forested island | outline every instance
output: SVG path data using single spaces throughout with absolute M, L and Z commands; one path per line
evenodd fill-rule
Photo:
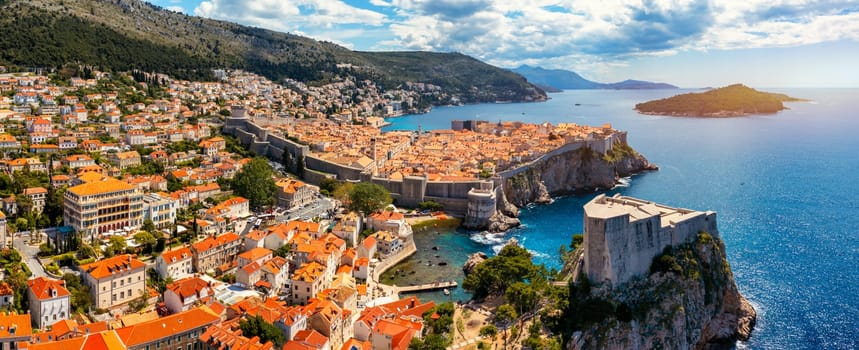
M 741 84 L 736 84 L 708 91 L 701 93 L 687 93 L 667 98 L 640 103 L 635 106 L 635 110 L 642 114 L 695 117 L 729 117 L 776 113 L 787 108 L 783 102 L 796 102 L 804 100 L 777 93 L 769 93 L 756 90 Z

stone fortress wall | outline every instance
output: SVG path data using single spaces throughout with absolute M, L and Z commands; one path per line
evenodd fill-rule
M 367 170 L 335 163 L 312 156 L 309 151 L 309 147 L 287 139 L 281 136 L 269 134 L 265 128 L 256 124 L 246 116 L 246 111 L 240 107 L 233 107 L 231 116 L 225 122 L 223 132 L 235 136 L 242 145 L 248 146 L 253 153 L 280 161 L 286 148 L 295 160 L 299 156 L 304 156 L 305 164 L 305 180 L 318 185 L 324 178 L 329 177 L 344 181 L 362 181 L 371 182 L 382 186 L 388 190 L 399 206 L 415 207 L 420 202 L 431 200 L 444 205 L 445 210 L 458 215 L 470 216 L 481 215 L 475 219 L 480 222 L 490 219 L 482 215 L 494 215 L 495 211 L 487 209 L 491 202 L 497 201 L 497 190 L 489 199 L 484 192 L 499 189 L 506 179 L 527 170 L 535 164 L 555 156 L 587 147 L 602 154 L 610 150 L 614 142 L 626 142 L 626 132 L 619 132 L 605 139 L 592 139 L 569 143 L 518 167 L 501 172 L 491 179 L 478 179 L 463 181 L 429 181 L 424 176 L 408 176 L 401 180 L 395 180 L 374 176 Z M 469 201 L 474 202 L 471 206 L 473 210 L 469 211 Z
M 675 246 L 694 241 L 702 230 L 718 238 L 718 233 L 716 213 L 711 211 L 704 212 L 670 207 L 640 199 L 617 195 L 609 198 L 602 193 L 584 206 L 584 270 L 590 280 L 597 283 L 608 282 L 617 285 L 628 281 L 634 277 L 648 274 L 653 258 L 662 253 L 663 249 L 668 246 Z

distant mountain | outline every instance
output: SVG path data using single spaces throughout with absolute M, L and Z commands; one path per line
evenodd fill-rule
M 602 83 L 591 81 L 582 77 L 578 74 L 572 71 L 557 69 L 546 69 L 539 67 L 532 67 L 527 65 L 523 65 L 510 71 L 523 75 L 530 82 L 536 85 L 553 87 L 559 89 L 675 89 L 678 87 L 670 84 L 635 80 L 627 80 L 615 83 Z
M 322 84 L 344 76 L 352 76 L 360 80 L 370 79 L 388 90 L 409 82 L 433 84 L 442 88 L 443 95 L 429 94 L 433 104 L 461 102 L 530 101 L 546 99 L 545 93 L 516 74 L 457 53 L 405 52 L 357 52 L 337 45 L 300 36 L 177 13 L 139 0 L 0 0 L 0 65 L 27 67 L 57 68 L 67 64 L 86 64 L 119 71 L 134 69 L 167 73 L 183 79 L 212 79 L 212 68 L 232 68 L 249 70 L 278 82 L 287 77 L 310 84 Z
M 692 93 L 682 94 L 667 98 L 640 103 L 635 106 L 636 110 L 643 114 L 698 117 L 729 117 L 759 114 L 772 114 L 788 108 L 782 102 L 806 101 L 801 99 L 788 96 L 784 94 L 762 92 L 740 84 L 732 85 L 699 93 Z

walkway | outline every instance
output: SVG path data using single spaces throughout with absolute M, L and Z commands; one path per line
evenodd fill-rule
M 447 282 L 437 282 L 418 285 L 412 286 L 393 286 L 397 291 L 399 293 L 405 293 L 423 291 L 435 290 L 445 288 L 453 287 L 457 287 L 458 283 L 455 281 L 449 281 Z

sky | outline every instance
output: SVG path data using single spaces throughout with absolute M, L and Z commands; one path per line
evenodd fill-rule
M 355 50 L 368 51 L 412 50 L 463 53 L 500 67 L 511 68 L 526 65 L 572 70 L 591 80 L 609 82 L 633 79 L 665 82 L 684 87 L 722 86 L 741 82 L 754 87 L 859 87 L 859 0 L 476 0 L 149 0 L 154 4 L 179 12 L 306 36 L 339 44 Z

